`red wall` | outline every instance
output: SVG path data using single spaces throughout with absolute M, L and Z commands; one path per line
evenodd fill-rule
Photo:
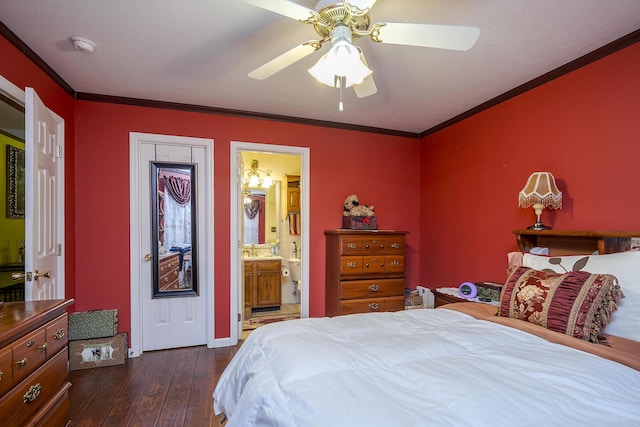
M 512 229 L 525 228 L 536 220 L 532 209 L 518 209 L 517 196 L 532 171 L 550 171 L 555 175 L 559 189 L 563 192 L 563 209 L 558 211 L 544 210 L 542 221 L 556 229 L 593 230 L 640 230 L 640 119 L 640 43 L 625 49 L 509 100 L 423 139 L 421 146 L 421 210 L 420 277 L 423 284 L 431 287 L 456 286 L 462 281 L 505 280 L 506 253 L 518 249 Z
M 227 337 L 229 333 L 229 297 L 231 288 L 229 266 L 230 141 L 239 141 L 310 147 L 310 316 L 324 316 L 325 229 L 340 228 L 343 202 L 347 194 L 356 193 L 364 204 L 374 204 L 380 228 L 409 230 L 408 284 L 415 286 L 418 276 L 419 226 L 419 141 L 414 139 L 234 117 L 82 101 L 76 103 L 76 182 L 77 218 L 75 226 L 77 237 L 77 310 L 119 308 L 121 330 L 128 330 L 130 322 L 129 262 L 129 131 L 210 138 L 214 139 L 215 313 L 215 337 Z
M 0 36 L 0 74 L 15 85 L 24 90 L 26 86 L 34 88 L 42 101 L 51 109 L 64 119 L 65 123 L 65 214 L 66 229 L 65 238 L 65 278 L 66 296 L 72 299 L 75 295 L 75 235 L 74 231 L 75 215 L 75 194 L 74 190 L 75 180 L 74 157 L 74 99 L 32 62 L 3 37 Z

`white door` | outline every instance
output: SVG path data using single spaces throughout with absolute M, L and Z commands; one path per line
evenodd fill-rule
M 46 107 L 32 88 L 26 88 L 25 101 L 26 124 L 25 131 L 25 247 L 25 297 L 27 301 L 34 300 L 63 299 L 65 294 L 64 283 L 64 167 L 63 156 L 64 134 L 64 120 Z
M 202 139 L 194 138 L 132 133 L 131 144 L 136 144 L 139 151 L 135 172 L 137 176 L 131 177 L 133 182 L 137 182 L 138 188 L 131 194 L 137 193 L 137 200 L 132 200 L 132 212 L 137 212 L 137 219 L 131 221 L 132 252 L 132 356 L 137 356 L 136 341 L 140 342 L 141 351 L 145 351 L 208 344 L 213 335 L 212 320 L 212 284 L 208 262 L 210 252 L 208 240 L 214 239 L 206 218 L 212 215 L 210 204 L 211 197 L 206 193 L 211 191 L 209 183 L 212 167 L 212 140 L 206 140 L 208 145 L 201 145 Z M 145 259 L 145 254 L 151 254 L 151 161 L 197 164 L 196 171 L 197 236 L 192 236 L 198 246 L 198 296 L 178 296 L 153 298 L 152 276 L 152 263 Z M 136 337 L 136 313 L 138 309 L 141 323 L 140 338 Z M 134 278 L 136 271 L 140 271 L 138 277 Z

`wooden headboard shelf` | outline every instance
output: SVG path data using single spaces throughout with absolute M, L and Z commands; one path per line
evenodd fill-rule
M 512 231 L 516 236 L 519 250 L 523 252 L 528 252 L 535 247 L 545 247 L 549 248 L 549 255 L 590 254 L 596 251 L 600 254 L 612 253 L 626 251 L 631 248 L 631 237 L 640 237 L 640 231 L 587 231 L 565 230 L 543 230 L 539 231 L 526 229 L 517 229 Z

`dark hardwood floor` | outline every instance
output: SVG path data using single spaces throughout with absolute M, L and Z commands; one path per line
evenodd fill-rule
M 171 426 L 205 427 L 209 425 L 212 414 L 212 396 L 214 388 L 224 369 L 240 346 L 209 349 L 203 346 L 142 353 L 140 357 L 126 360 L 125 364 L 70 372 L 70 416 L 73 426 L 156 426 L 160 427 Z

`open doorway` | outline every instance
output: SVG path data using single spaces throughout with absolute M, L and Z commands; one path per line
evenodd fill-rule
M 242 337 L 244 328 L 250 330 L 266 322 L 297 317 L 308 317 L 308 265 L 306 261 L 308 252 L 309 160 L 309 148 L 304 148 L 237 142 L 231 142 L 231 170 L 236 172 L 237 179 L 232 180 L 231 197 L 231 284 L 231 328 L 230 335 L 233 345 Z M 251 177 L 256 175 L 253 182 L 249 183 Z

